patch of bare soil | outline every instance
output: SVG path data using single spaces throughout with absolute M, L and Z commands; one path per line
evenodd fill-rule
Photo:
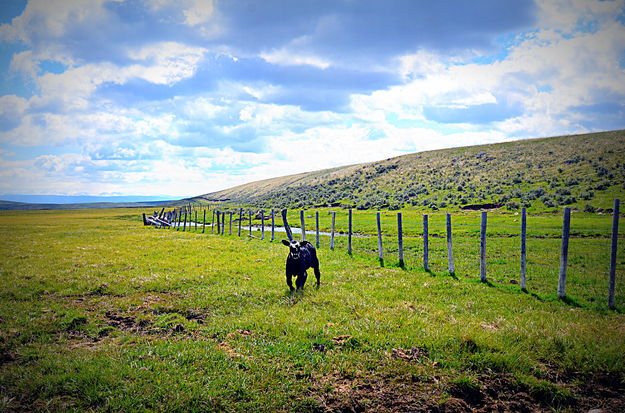
M 317 392 L 317 396 L 319 403 L 320 411 L 325 412 L 404 412 L 408 411 L 421 412 L 437 411 L 438 401 L 441 391 L 432 386 L 425 386 L 421 383 L 412 383 L 394 379 L 368 377 L 370 378 L 338 376 L 330 376 L 316 377 L 312 375 L 313 387 Z
M 421 381 L 412 377 L 348 377 L 335 375 L 316 377 L 312 377 L 313 383 L 312 387 L 322 412 L 430 412 L 439 413 L 464 412 L 468 413 L 497 412 L 523 412 L 528 413 L 553 411 L 553 406 L 539 394 L 533 394 L 519 385 L 511 375 L 503 374 L 482 375 L 478 379 L 478 386 L 468 388 L 451 385 L 446 386 L 440 385 L 436 379 Z M 566 405 L 558 407 L 561 412 L 588 412 L 593 410 L 604 413 L 625 411 L 625 384 L 620 376 L 603 373 L 575 380 L 567 385 L 573 396 Z M 413 355 L 404 350 L 394 356 L 405 360 Z
M 104 317 L 106 324 L 118 330 L 130 332 L 136 334 L 144 334 L 148 333 L 148 328 L 150 323 L 146 320 L 137 321 L 137 319 L 135 316 L 125 315 L 109 312 L 104 313 Z

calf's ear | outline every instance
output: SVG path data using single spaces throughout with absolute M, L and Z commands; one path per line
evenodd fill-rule
M 286 246 L 290 246 L 290 242 L 287 240 L 282 240 L 282 243 Z

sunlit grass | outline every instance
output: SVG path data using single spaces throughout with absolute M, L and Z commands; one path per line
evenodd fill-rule
M 488 284 L 479 282 L 477 216 L 453 217 L 460 230 L 454 241 L 456 277 L 446 274 L 446 239 L 431 237 L 431 274 L 421 270 L 422 241 L 416 215 L 407 219 L 409 231 L 404 241 L 406 269 L 398 268 L 394 247 L 393 214 L 385 213 L 385 267 L 378 265 L 376 238 L 353 237 L 354 255 L 346 254 L 346 237 L 337 237 L 335 251 L 328 250 L 329 237 L 323 236 L 319 252 L 323 285 L 317 290 L 310 282 L 303 292 L 289 295 L 283 272 L 287 249 L 279 242 L 236 236 L 143 227 L 138 210 L 0 212 L 2 262 L 0 299 L 1 402 L 7 410 L 121 410 L 200 411 L 315 410 L 329 397 L 339 397 L 340 380 L 362 383 L 373 378 L 389 383 L 401 382 L 410 391 L 424 391 L 444 403 L 447 393 L 480 386 L 475 377 L 481 373 L 512 374 L 520 387 L 545 395 L 546 406 L 565 406 L 569 397 L 576 398 L 574 385 L 563 387 L 550 381 L 553 371 L 624 374 L 625 358 L 621 244 L 616 312 L 607 310 L 607 265 L 609 238 L 573 238 L 570 257 L 569 302 L 556 299 L 559 238 L 532 236 L 528 242 L 528 293 L 509 281 L 518 279 L 518 242 L 513 215 L 492 216 L 493 227 L 510 223 L 510 229 L 495 229 L 488 241 Z M 586 230 L 604 232 L 607 220 L 583 216 L 573 222 Z M 355 231 L 375 234 L 375 218 L 362 214 L 355 221 Z M 419 355 L 408 361 L 394 356 L 394 350 L 415 348 Z M 444 215 L 432 217 L 432 234 L 444 234 Z M 560 217 L 547 216 L 535 226 L 558 228 Z M 292 225 L 300 218 L 293 212 Z

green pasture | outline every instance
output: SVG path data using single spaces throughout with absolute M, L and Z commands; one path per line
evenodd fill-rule
M 396 213 L 383 213 L 385 265 L 378 263 L 375 214 L 354 212 L 354 232 L 370 237 L 353 236 L 353 255 L 347 255 L 347 236 L 336 236 L 334 252 L 329 250 L 329 236 L 322 236 L 319 252 L 323 285 L 317 290 L 310 281 L 304 291 L 290 295 L 283 276 L 287 248 L 254 230 L 251 238 L 244 223 L 241 235 L 216 235 L 210 227 L 189 230 L 143 227 L 139 209 L 0 212 L 1 283 L 0 298 L 0 411 L 380 411 L 452 408 L 459 401 L 478 407 L 495 397 L 486 391 L 488 380 L 497 380 L 513 393 L 525 394 L 529 403 L 543 410 L 576 411 L 595 402 L 583 386 L 599 377 L 608 389 L 623 389 L 625 373 L 625 309 L 623 229 L 619 241 L 615 311 L 606 308 L 611 216 L 573 213 L 566 301 L 556 299 L 561 217 L 553 214 L 528 216 L 528 292 L 523 292 L 512 280 L 518 281 L 519 256 L 519 215 L 489 213 L 488 284 L 479 282 L 479 213 L 453 214 L 455 275 L 447 274 L 445 214 L 430 214 L 430 273 L 422 270 L 421 214 L 404 214 L 405 269 L 398 266 L 396 255 Z M 314 211 L 306 211 L 307 238 L 314 243 Z M 347 214 L 337 213 L 337 231 L 347 232 Z M 330 229 L 330 215 L 320 210 L 321 229 Z M 289 212 L 291 226 L 299 226 L 299 211 Z

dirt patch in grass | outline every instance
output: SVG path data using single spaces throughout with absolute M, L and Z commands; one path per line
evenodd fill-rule
M 317 377 L 313 374 L 312 379 L 320 410 L 324 412 L 399 412 L 410 411 L 421 412 L 436 411 L 439 406 L 440 390 L 434 386 L 422 383 L 412 383 L 395 378 L 354 377 L 334 375 Z
M 118 330 L 130 332 L 136 334 L 145 334 L 149 332 L 148 328 L 150 324 L 147 320 L 143 320 L 137 321 L 136 317 L 129 316 L 108 312 L 104 314 L 104 319 L 106 324 Z
M 312 388 L 319 403 L 320 410 L 326 412 L 403 412 L 407 411 L 422 412 L 525 412 L 530 413 L 551 411 L 555 408 L 564 412 L 585 412 L 595 409 L 600 409 L 604 412 L 625 411 L 625 385 L 621 377 L 604 373 L 594 375 L 567 385 L 571 395 L 564 403 L 555 404 L 543 393 L 535 391 L 519 384 L 511 374 L 481 375 L 469 386 L 454 381 L 442 386 L 436 378 L 422 380 L 413 376 L 397 377 L 354 377 L 335 375 L 312 377 L 313 383 Z

